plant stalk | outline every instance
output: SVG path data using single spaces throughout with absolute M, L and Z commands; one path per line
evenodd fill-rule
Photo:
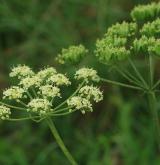
M 119 82 L 106 79 L 102 78 L 101 77 L 101 81 L 109 83 L 113 85 L 121 86 L 124 87 L 133 89 L 137 90 L 141 90 L 143 89 L 137 86 L 130 85 Z
M 154 131 L 157 135 L 158 148 L 160 151 L 160 125 L 158 124 L 160 124 L 158 112 L 156 107 L 156 103 L 157 103 L 156 97 L 154 92 L 150 92 L 149 94 L 148 92 L 148 98 L 150 110 L 152 113 L 153 120 L 154 124 Z
M 48 117 L 46 120 L 47 123 L 51 131 L 59 146 L 68 160 L 71 164 L 72 165 L 78 165 L 68 150 L 65 145 L 58 132 L 52 120 L 50 120 L 52 119 Z

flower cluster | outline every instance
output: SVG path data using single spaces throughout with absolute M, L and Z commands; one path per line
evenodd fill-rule
M 70 108 L 71 106 L 70 111 L 76 110 L 80 110 L 83 114 L 87 111 L 91 111 L 92 112 L 93 110 L 91 102 L 93 101 L 98 102 L 102 100 L 103 99 L 103 95 L 99 88 L 95 87 L 91 85 L 92 86 L 85 85 L 87 86 L 83 86 L 79 91 L 77 96 L 72 97 L 69 99 L 68 99 L 67 103 Z
M 19 79 L 23 78 L 27 76 L 33 76 L 34 74 L 34 73 L 31 69 L 30 67 L 23 65 L 18 65 L 18 66 L 13 68 L 10 74 L 10 77 L 18 77 Z
M 75 94 L 70 97 L 64 102 L 56 106 L 55 99 L 62 98 L 61 86 L 67 86 L 72 84 L 69 79 L 66 75 L 57 72 L 55 68 L 51 67 L 45 68 L 36 73 L 31 70 L 28 66 L 23 65 L 19 65 L 13 68 L 10 75 L 12 77 L 17 77 L 18 79 L 17 86 L 13 86 L 3 92 L 3 99 L 15 101 L 18 106 L 10 105 L 0 102 L 1 106 L 0 107 L 0 119 L 9 119 L 11 113 L 9 107 L 17 109 L 24 110 L 26 116 L 27 111 L 29 118 L 36 117 L 42 119 L 48 116 L 61 115 L 64 113 L 62 109 L 67 112 L 65 113 L 70 113 L 74 111 L 79 110 L 83 113 L 87 111 L 92 111 L 92 102 L 98 102 L 103 99 L 102 92 L 97 87 L 93 87 L 93 85 L 89 86 L 89 82 L 98 82 L 100 79 L 98 75 L 96 70 L 89 68 L 81 68 L 75 73 L 74 78 L 78 80 L 82 80 L 82 81 L 76 90 Z M 64 108 L 65 104 L 67 107 Z M 64 105 L 61 107 L 61 104 Z
M 153 3 L 149 5 L 142 5 L 135 7 L 131 13 L 133 20 L 138 22 L 132 22 L 130 23 L 124 22 L 113 25 L 109 28 L 108 29 L 106 33 L 102 39 L 98 39 L 96 43 L 95 55 L 98 57 L 99 61 L 105 64 L 112 64 L 126 59 L 130 57 L 136 53 L 144 52 L 148 54 L 153 54 L 159 56 L 160 54 L 160 18 L 159 19 L 160 13 L 160 3 Z M 154 19 L 156 20 L 144 24 L 143 20 L 150 18 Z
M 149 22 L 145 24 L 144 25 L 141 30 L 141 34 L 144 35 L 148 36 L 149 37 L 153 36 L 158 37 L 160 37 L 160 18 L 158 18 L 152 22 Z
M 100 80 L 99 76 L 97 75 L 97 71 L 93 69 L 89 68 L 81 68 L 83 69 L 78 69 L 80 70 L 76 71 L 75 75 L 75 79 L 80 80 L 84 80 L 86 82 L 92 81 L 99 82 Z
M 52 111 L 51 106 L 52 106 L 51 102 L 50 102 L 46 99 L 41 99 L 43 98 L 39 99 L 41 98 L 37 98 L 32 100 L 28 103 L 28 107 L 27 111 L 37 113 L 41 116 L 45 115 L 50 112 Z
M 41 95 L 43 95 L 45 97 L 56 97 L 56 96 L 60 97 L 60 89 L 58 87 L 50 85 L 43 85 L 45 86 L 41 86 L 40 89 L 39 87 Z
M 158 3 L 153 3 L 146 5 L 139 5 L 134 8 L 131 13 L 131 15 L 134 21 L 140 21 L 138 22 L 142 21 L 151 20 L 155 18 L 160 16 L 160 2 Z
M 70 85 L 71 83 L 68 78 L 64 75 L 59 73 L 60 74 L 55 74 L 51 76 L 48 78 L 47 82 L 58 86 L 66 85 Z
M 41 78 L 42 82 L 49 77 L 55 75 L 57 73 L 56 69 L 52 67 L 47 67 L 49 68 L 45 68 L 41 70 L 37 73 L 37 78 L 38 76 L 40 80 Z
M 92 105 L 88 99 L 83 98 L 79 96 L 75 96 L 70 99 L 66 101 L 68 102 L 67 103 L 70 108 L 71 106 L 70 111 L 76 110 L 80 110 L 84 115 L 86 111 L 91 111 L 92 113 L 93 110 Z
M 103 95 L 99 88 L 95 87 L 91 85 L 92 86 L 85 85 L 87 86 L 82 87 L 79 91 L 79 93 L 81 97 L 86 97 L 84 98 L 95 100 L 93 101 L 98 102 L 102 100 L 103 99 Z
M 10 108 L 9 108 L 5 106 L 1 105 L 0 108 L 0 119 L 5 120 L 5 119 L 9 119 L 11 113 Z
M 118 23 L 110 27 L 107 32 L 101 40 L 98 39 L 96 43 L 96 48 L 95 53 L 99 60 L 104 63 L 107 63 L 124 60 L 130 56 L 130 51 L 127 47 L 127 43 L 128 39 L 129 38 L 134 35 L 135 35 L 137 28 L 137 27 L 136 23 L 129 23 L 124 22 L 120 23 L 122 24 Z
M 135 52 L 142 52 L 147 53 L 151 54 L 149 53 L 154 53 L 155 55 L 160 56 L 160 39 L 156 39 L 153 37 L 147 38 L 149 37 L 143 36 L 139 39 L 135 39 L 133 44 L 133 48 Z
M 137 28 L 137 24 L 135 23 L 128 23 L 124 21 L 125 22 L 119 23 L 117 23 L 109 28 L 108 29 L 107 33 L 104 35 L 109 36 L 114 36 L 123 37 L 121 38 L 129 37 L 135 34 Z
M 70 47 L 66 49 L 62 49 L 62 50 L 61 54 L 58 55 L 56 59 L 57 59 L 57 60 L 60 64 L 69 63 L 76 63 L 80 62 L 81 59 L 84 58 L 85 54 L 86 55 L 88 51 L 83 45 L 79 45 L 77 46 L 70 46 Z
M 22 88 L 17 86 L 12 86 L 11 88 L 7 89 L 3 92 L 3 98 L 5 99 L 6 98 L 11 100 L 12 99 L 18 99 L 22 98 L 25 92 L 26 91 Z
M 103 95 L 99 88 L 93 86 L 93 85 L 86 85 L 82 87 L 81 87 L 78 92 L 76 96 L 74 96 L 67 100 L 67 103 L 70 108 L 70 111 L 76 110 L 80 110 L 83 114 L 87 111 L 91 111 L 92 112 L 93 110 L 91 102 L 98 102 L 102 100 L 103 99 Z M 88 68 L 82 68 L 76 72 L 75 77 L 77 79 L 82 79 L 88 84 L 88 82 L 93 81 L 99 81 L 99 76 L 98 76 L 96 71 L 92 69 Z
M 27 89 L 33 86 L 38 86 L 36 87 L 40 86 L 41 80 L 38 76 L 35 75 L 31 77 L 28 76 L 22 79 L 21 80 L 19 84 L 20 85 L 25 89 Z

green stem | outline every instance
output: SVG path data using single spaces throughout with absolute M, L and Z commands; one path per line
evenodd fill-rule
M 142 90 L 142 88 L 135 86 L 130 85 L 119 82 L 106 79 L 102 78 L 101 77 L 101 81 L 106 82 L 111 84 L 120 86 L 124 87 L 138 90 Z
M 153 85 L 154 77 L 154 71 L 153 60 L 152 55 L 149 55 L 149 69 L 150 77 L 149 75 L 150 79 L 150 87 L 154 86 Z
M 21 121 L 33 119 L 40 117 L 38 116 L 34 116 L 36 117 L 31 117 L 17 118 L 11 118 L 5 120 L 9 121 Z
M 31 101 L 33 98 L 29 91 L 26 91 L 27 94 Z
M 155 132 L 157 132 L 157 140 L 159 148 L 160 150 L 160 127 L 159 123 L 160 125 L 159 118 L 159 117 L 156 105 L 157 102 L 156 97 L 154 92 L 149 92 L 148 94 L 148 98 L 150 110 L 152 113 L 153 118 L 154 128 Z
M 144 88 L 142 83 L 133 75 L 128 71 L 125 69 L 121 69 L 121 67 L 117 67 L 119 68 L 116 67 L 116 69 L 119 74 L 123 76 L 121 77 L 123 77 L 132 83 L 134 83 L 134 84 L 139 86 L 143 88 Z
M 62 108 L 57 110 L 53 112 L 53 114 L 56 113 L 62 112 L 68 110 L 72 108 L 70 107 L 64 107 L 66 108 Z
M 80 89 L 84 84 L 85 82 L 84 80 L 79 86 L 75 92 L 64 101 L 56 107 L 53 109 L 55 111 L 64 105 L 66 104 L 64 103 L 68 102 L 66 101 L 75 95 Z
M 139 81 L 140 79 L 143 84 L 144 84 L 145 88 L 149 89 L 148 88 L 148 86 L 146 82 L 139 71 L 138 70 L 134 63 L 130 58 L 129 61 L 132 67 L 137 75 L 139 79 Z
M 160 86 L 160 79 L 154 84 L 152 89 L 155 89 L 159 84 Z
M 19 110 L 26 110 L 26 108 L 19 107 L 11 105 L 1 102 L 0 101 L 0 105 L 4 105 L 10 108 L 16 109 Z
M 72 165 L 78 165 L 68 150 L 65 145 L 58 132 L 52 120 L 50 120 L 52 119 L 48 117 L 46 120 L 48 125 L 50 129 L 58 144 L 61 149 L 66 157 Z

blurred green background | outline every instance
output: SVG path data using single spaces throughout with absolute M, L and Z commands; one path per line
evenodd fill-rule
M 56 66 L 59 71 L 72 73 L 78 66 L 62 66 L 56 63 L 55 58 L 62 48 L 73 44 L 77 44 L 81 43 L 91 50 L 93 50 L 97 38 L 102 36 L 108 27 L 118 21 L 126 20 L 130 20 L 130 11 L 135 5 L 149 3 L 149 0 L 44 0 L 0 0 L 0 88 L 3 89 L 9 85 L 10 81 L 8 75 L 10 67 L 20 63 L 28 65 L 36 69 L 48 65 Z M 155 135 L 153 131 L 152 119 L 148 110 L 148 106 L 143 95 L 130 90 L 115 87 L 105 84 L 100 84 L 105 94 L 104 101 L 94 106 L 95 112 L 84 115 L 77 113 L 70 116 L 57 118 L 55 122 L 66 144 L 73 155 L 80 165 L 160 165 L 160 157 L 156 149 Z M 67 165 L 69 164 L 53 138 L 48 128 L 45 123 L 37 124 L 30 122 L 0 122 L 0 165 Z M 116 76 L 107 71 L 110 69 L 97 62 L 94 57 L 92 52 L 88 57 L 81 62 L 80 66 L 93 66 L 98 69 L 100 75 L 112 77 Z M 120 82 L 120 77 L 117 76 Z

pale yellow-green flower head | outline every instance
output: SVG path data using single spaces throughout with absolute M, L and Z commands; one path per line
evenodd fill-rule
M 13 67 L 11 73 L 10 72 L 10 77 L 18 77 L 19 79 L 23 78 L 27 76 L 33 76 L 34 74 L 34 73 L 31 69 L 31 68 L 25 65 L 18 65 L 17 67 Z
M 10 108 L 6 107 L 7 106 L 0 105 L 0 119 L 3 120 L 9 119 L 9 118 L 11 114 Z
M 24 96 L 25 90 L 23 88 L 16 86 L 12 86 L 11 88 L 7 89 L 3 92 L 3 96 L 4 100 L 5 98 L 10 99 L 20 99 Z
M 40 116 L 47 115 L 47 113 L 51 112 L 52 111 L 51 108 L 52 105 L 51 104 L 47 99 L 43 99 L 38 98 L 31 100 L 28 104 L 28 108 L 27 110 L 32 113 L 36 113 L 40 115 Z
M 47 85 L 43 85 L 45 86 L 41 86 L 40 89 L 39 87 L 41 95 L 45 97 L 52 97 L 52 98 L 56 97 L 60 97 L 61 96 L 60 93 L 60 88 L 56 87 L 57 86 Z
M 0 119 L 16 120 L 16 121 L 20 119 L 16 119 L 10 118 L 10 108 L 14 109 L 21 110 L 20 116 L 25 119 L 27 118 L 36 121 L 40 121 L 50 116 L 60 116 L 72 113 L 78 110 L 84 114 L 84 113 L 88 111 L 93 112 L 92 104 L 95 102 L 100 102 L 103 98 L 102 93 L 98 88 L 93 86 L 92 83 L 100 81 L 100 77 L 98 75 L 96 70 L 89 68 L 83 68 L 79 69 L 71 79 L 75 78 L 74 81 L 79 80 L 83 81 L 77 81 L 77 85 L 73 94 L 68 95 L 64 94 L 64 91 L 71 90 L 67 87 L 72 84 L 70 80 L 66 74 L 59 73 L 52 67 L 45 68 L 37 72 L 33 72 L 29 67 L 25 66 L 24 68 L 28 68 L 24 71 L 20 71 L 19 68 L 22 65 L 18 65 L 18 67 L 14 69 L 14 75 L 17 79 L 17 86 L 13 86 L 7 89 L 3 93 L 3 98 L 7 103 L 0 102 Z M 8 102 L 14 103 L 9 106 Z M 23 112 L 25 116 L 22 116 Z
M 61 73 L 53 75 L 50 77 L 49 78 L 47 81 L 48 83 L 53 84 L 59 86 L 67 85 L 65 86 L 67 86 L 71 84 L 71 83 L 67 77 L 63 74 L 59 74 Z
M 78 71 L 76 71 L 75 75 L 75 79 L 80 80 L 84 80 L 86 82 L 92 81 L 95 82 L 99 82 L 100 80 L 99 75 L 98 77 L 97 71 L 91 68 L 83 68 L 79 69 Z
M 103 95 L 99 88 L 95 87 L 91 85 L 92 86 L 87 85 L 85 86 L 83 86 L 79 91 L 80 96 L 86 98 L 90 100 L 90 99 L 96 101 L 94 102 L 98 102 L 102 100 L 103 100 Z
M 91 112 L 93 111 L 92 105 L 88 99 L 80 97 L 81 96 L 75 96 L 71 98 L 67 101 L 68 106 L 69 106 L 71 111 L 74 110 L 80 110 L 83 114 L 88 111 L 92 111 Z

